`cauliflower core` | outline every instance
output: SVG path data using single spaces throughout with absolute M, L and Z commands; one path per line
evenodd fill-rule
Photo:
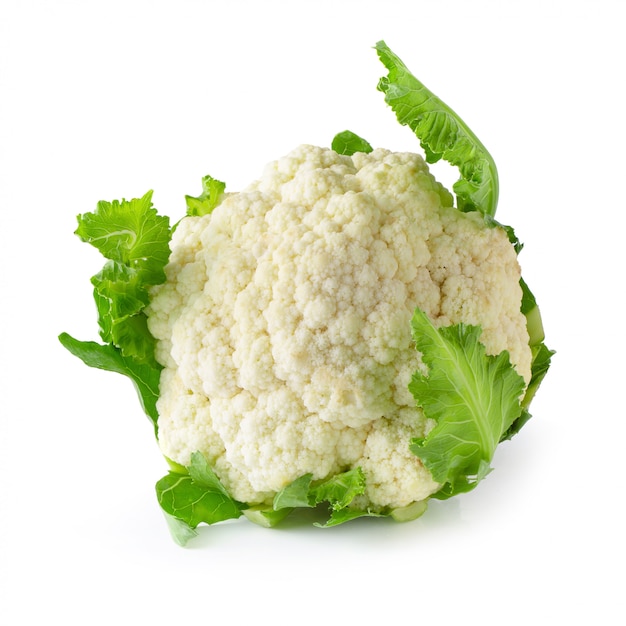
M 410 438 L 424 436 L 432 425 L 421 413 L 407 387 L 413 371 L 423 366 L 412 344 L 410 322 L 415 307 L 421 307 L 438 326 L 462 322 L 481 325 L 487 353 L 495 354 L 507 349 L 518 372 L 529 381 L 531 356 L 525 318 L 521 313 L 520 271 L 516 254 L 503 229 L 486 227 L 481 215 L 462 213 L 452 206 L 452 196 L 433 178 L 420 155 L 379 150 L 344 157 L 331 150 L 305 145 L 269 165 L 260 179 L 240 193 L 228 194 L 209 216 L 184 218 L 174 233 L 166 283 L 155 288 L 148 312 L 150 332 L 158 339 L 157 358 L 163 365 L 158 406 L 160 448 L 168 458 L 187 466 L 194 451 L 203 452 L 234 499 L 252 504 L 270 501 L 275 492 L 309 471 L 318 480 L 360 465 L 366 475 L 366 505 L 376 509 L 401 507 L 428 497 L 440 487 L 408 448 Z

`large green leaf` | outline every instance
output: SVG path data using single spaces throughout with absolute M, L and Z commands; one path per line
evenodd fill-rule
M 484 346 L 480 341 L 481 329 L 477 326 L 458 324 L 437 329 L 425 313 L 417 308 L 411 322 L 414 341 L 428 370 L 427 376 L 416 371 L 408 387 L 426 416 L 437 423 L 425 438 L 412 440 L 411 449 L 421 460 L 436 481 L 443 486 L 439 496 L 446 497 L 472 489 L 490 470 L 490 464 L 497 445 L 521 412 L 520 400 L 525 388 L 524 379 L 513 369 L 506 351 L 494 356 L 486 354 Z
M 459 169 L 461 177 L 453 186 L 457 199 L 457 208 L 463 211 L 478 211 L 489 216 L 495 215 L 499 190 L 498 175 L 494 160 L 477 137 L 456 113 L 429 90 L 413 75 L 402 60 L 381 40 L 376 45 L 378 56 L 388 70 L 388 75 L 380 79 L 378 87 L 385 95 L 385 100 L 391 107 L 400 123 L 407 126 L 415 133 L 425 153 L 427 162 L 434 163 L 442 158 Z

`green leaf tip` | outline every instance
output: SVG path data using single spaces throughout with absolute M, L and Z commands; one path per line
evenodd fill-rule
M 173 540 L 182 547 L 186 546 L 190 540 L 198 536 L 198 532 L 186 522 L 163 511 L 164 517 Z
M 352 131 L 347 130 L 337 134 L 333 139 L 331 146 L 332 149 L 339 154 L 350 156 L 358 152 L 369 153 L 373 151 L 372 146 L 364 139 L 352 132 Z
M 189 195 L 185 196 L 188 216 L 201 216 L 209 214 L 219 205 L 223 197 L 226 187 L 225 183 L 207 175 L 202 178 L 202 192 L 200 196 L 194 197 Z
M 455 112 L 430 91 L 413 75 L 402 61 L 382 40 L 375 47 L 379 58 L 388 71 L 387 75 L 380 78 L 378 88 L 385 96 L 385 100 L 394 112 L 400 124 L 408 126 L 418 138 L 428 163 L 435 163 L 442 158 L 460 170 L 460 179 L 454 184 L 453 189 L 457 197 L 457 208 L 463 212 L 476 211 L 492 217 L 496 214 L 499 189 L 498 174 L 494 160 L 476 136 Z
M 137 392 L 142 408 L 152 423 L 156 434 L 157 428 L 158 412 L 156 406 L 159 395 L 160 368 L 138 361 L 132 357 L 124 356 L 120 350 L 111 344 L 101 344 L 91 341 L 81 341 L 64 332 L 60 334 L 58 338 L 61 344 L 72 354 L 84 362 L 87 366 L 121 374 L 131 379 Z

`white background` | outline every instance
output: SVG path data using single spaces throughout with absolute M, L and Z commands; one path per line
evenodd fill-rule
M 267 621 L 275 623 L 624 624 L 624 420 L 624 149 L 624 4 L 616 1 L 354 1 L 69 1 L 2 0 L 0 8 L 0 623 L 12 626 L 35 623 L 84 624 L 156 624 Z M 422 81 L 460 113 L 493 154 L 501 176 L 500 221 L 514 225 L 525 247 L 520 257 L 525 276 L 541 303 L 549 345 L 559 353 L 533 405 L 533 418 L 517 438 L 498 449 L 492 474 L 475 492 L 444 503 L 433 502 L 425 517 L 406 525 L 368 518 L 334 529 L 291 527 L 266 531 L 243 520 L 207 528 L 184 550 L 171 541 L 152 487 L 167 470 L 128 380 L 86 367 L 59 346 L 56 335 L 65 330 L 82 339 L 98 339 L 89 278 L 101 267 L 100 255 L 73 235 L 76 214 L 95 209 L 97 200 L 136 197 L 154 188 L 154 205 L 177 220 L 184 212 L 184 194 L 199 194 L 201 177 L 209 172 L 236 191 L 259 174 L 263 165 L 301 143 L 328 145 L 335 133 L 348 127 L 379 147 L 420 150 L 409 130 L 400 127 L 375 86 L 384 70 L 371 46 L 383 38 Z

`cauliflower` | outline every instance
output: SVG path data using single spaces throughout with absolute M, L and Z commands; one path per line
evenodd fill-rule
M 547 371 L 553 352 L 545 346 L 540 314 L 534 296 L 522 278 L 517 256 L 521 247 L 512 229 L 495 222 L 499 178 L 492 157 L 464 123 L 410 73 L 382 41 L 375 47 L 389 73 L 378 85 L 401 124 L 408 125 L 418 138 L 426 156 L 377 148 L 348 130 L 335 136 L 330 148 L 302 145 L 267 166 L 260 178 L 238 193 L 225 193 L 225 184 L 206 175 L 201 196 L 187 198 L 187 214 L 174 225 L 152 206 L 152 192 L 128 201 L 99 202 L 96 211 L 78 216 L 77 236 L 98 248 L 108 261 L 92 279 L 102 342 L 80 341 L 63 332 L 59 341 L 88 365 L 124 374 L 132 380 L 171 470 L 156 485 L 157 496 L 175 540 L 183 546 L 201 525 L 243 516 L 271 527 L 296 508 L 326 505 L 328 527 L 363 515 L 390 516 L 402 522 L 422 515 L 430 497 L 444 499 L 472 489 L 488 474 L 496 446 L 515 435 L 529 418 L 528 406 Z M 443 158 L 459 168 L 461 176 L 450 192 L 435 180 L 427 164 Z
M 156 355 L 164 367 L 158 404 L 160 448 L 167 457 L 186 467 L 195 451 L 203 453 L 235 500 L 250 503 L 270 502 L 277 492 L 305 473 L 319 480 L 355 467 L 364 469 L 367 502 L 373 509 L 402 507 L 425 498 L 440 488 L 407 445 L 412 437 L 424 437 L 432 425 L 416 405 L 407 384 L 421 362 L 412 342 L 410 320 L 418 306 L 439 326 L 464 322 L 482 326 L 482 341 L 491 355 L 507 349 L 519 373 L 529 382 L 531 354 L 525 316 L 521 312 L 520 269 L 515 251 L 503 229 L 488 227 L 477 213 L 463 213 L 452 207 L 452 196 L 432 177 L 421 155 L 380 150 L 343 156 L 332 150 L 304 145 L 269 165 L 260 179 L 241 192 L 228 195 L 210 214 L 182 219 L 173 236 L 166 283 L 154 287 L 148 311 L 149 331 L 158 339 Z

